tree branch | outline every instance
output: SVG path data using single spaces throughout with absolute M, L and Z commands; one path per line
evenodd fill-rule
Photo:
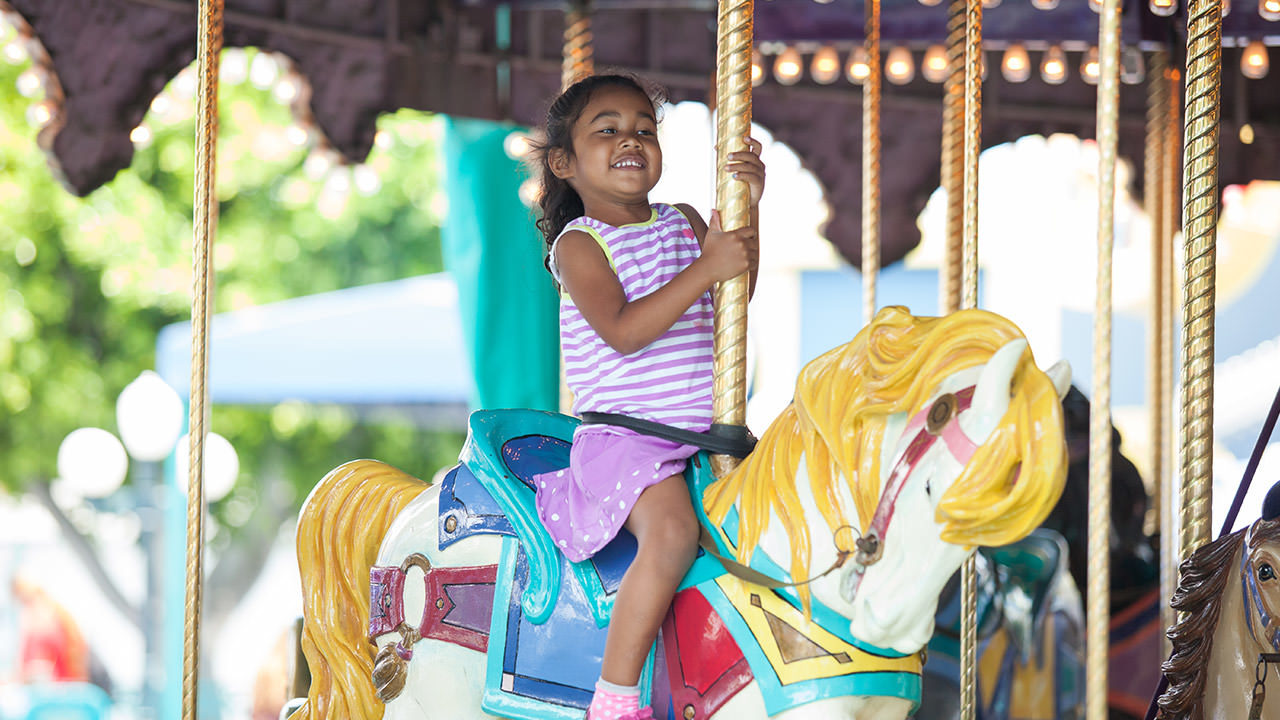
M 33 494 L 55 519 L 62 533 L 91 576 L 114 607 L 139 630 L 143 630 L 142 615 L 141 611 L 127 600 L 107 574 L 91 541 L 77 529 L 63 511 L 52 498 L 49 483 L 40 481 L 30 483 L 29 488 Z

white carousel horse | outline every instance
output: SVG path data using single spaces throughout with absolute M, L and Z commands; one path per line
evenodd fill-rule
M 755 675 L 715 707 L 713 718 L 905 718 L 918 703 L 920 650 L 930 640 L 939 590 L 977 545 L 1003 545 L 1025 536 L 1047 515 L 1061 492 L 1066 465 L 1060 399 L 1070 379 L 1063 365 L 1041 372 L 1016 326 L 993 314 L 972 309 L 943 318 L 915 318 L 901 308 L 885 308 L 854 340 L 813 361 L 800 375 L 794 403 L 769 427 L 754 451 L 737 469 L 700 493 L 719 552 L 799 586 L 771 592 L 725 574 L 696 585 L 722 617 L 755 609 L 768 614 L 769 625 L 789 611 L 796 626 L 812 620 L 813 635 L 845 651 L 805 656 L 819 678 L 785 702 L 763 679 L 756 660 L 780 652 L 744 648 Z M 477 635 L 425 619 L 438 607 L 453 612 L 432 573 L 454 573 L 459 583 L 484 569 L 513 564 L 514 538 L 478 533 L 442 547 L 441 491 L 380 463 L 357 461 L 332 471 L 306 500 L 298 528 L 298 549 L 304 587 L 304 647 L 314 681 L 299 718 L 489 718 L 485 696 L 501 692 Z M 853 654 L 881 664 L 865 677 L 907 677 L 891 691 L 850 683 L 851 671 L 826 667 L 848 662 Z M 506 704 L 502 716 L 582 718 L 576 708 L 513 710 Z M 375 619 L 369 640 L 369 569 L 374 568 Z M 538 614 L 527 594 L 521 604 L 526 613 Z M 385 713 L 368 678 L 375 673 Z M 582 650 L 562 640 L 566 657 Z M 774 664 L 785 685 L 790 669 Z M 423 617 L 421 628 L 401 621 Z M 847 684 L 822 686 L 823 677 Z M 838 695 L 829 688 L 854 688 Z

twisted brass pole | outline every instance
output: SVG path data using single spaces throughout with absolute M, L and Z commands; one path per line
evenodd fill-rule
M 945 254 L 941 266 L 940 289 L 940 312 L 946 314 L 959 310 L 961 302 L 961 280 L 963 265 L 964 172 L 965 112 L 965 63 L 967 0 L 953 0 L 948 8 L 947 25 L 947 54 L 948 72 L 944 84 L 941 184 L 946 196 L 945 229 Z
M 965 26 L 963 184 L 963 270 L 962 303 L 964 308 L 976 308 L 978 304 L 978 219 L 979 157 L 981 150 L 981 85 L 983 0 L 968 0 Z M 973 720 L 976 716 L 977 613 L 976 590 L 976 558 L 971 554 L 962 566 L 961 581 L 962 604 L 961 626 L 961 720 Z
M 1099 78 L 1097 94 L 1098 189 L 1097 272 L 1093 346 L 1093 396 L 1091 402 L 1090 424 L 1086 670 L 1086 720 L 1103 720 L 1107 718 L 1110 580 L 1111 478 L 1112 437 L 1111 419 L 1112 264 L 1114 243 L 1115 171 L 1117 158 L 1121 0 L 1104 0 L 1100 14 L 1099 47 Z
M 562 90 L 567 88 L 575 82 L 594 73 L 593 35 L 591 29 L 590 0 L 570 0 L 565 12 L 564 42 L 562 52 Z M 563 354 L 561 354 L 559 365 L 559 407 L 562 413 L 571 413 L 574 399 L 566 379 Z
M 218 131 L 218 100 L 219 60 L 223 42 L 223 0 L 198 0 L 197 57 L 199 81 L 194 184 L 192 334 L 192 351 L 189 422 L 189 475 L 187 495 L 187 529 L 182 692 L 183 696 L 182 720 L 196 720 L 198 694 L 199 648 L 203 574 L 202 568 L 204 503 L 203 480 L 204 441 L 207 434 L 206 420 L 208 415 L 207 358 L 213 282 L 212 253 L 218 214 L 216 194 L 216 143 Z
M 1162 410 L 1164 431 L 1160 439 L 1161 451 L 1167 470 L 1163 478 L 1161 513 L 1160 558 L 1163 598 L 1171 598 L 1178 580 L 1178 567 L 1180 555 L 1178 517 L 1174 507 L 1181 507 L 1180 477 L 1173 453 L 1174 427 L 1174 328 L 1178 308 L 1174 295 L 1176 266 L 1174 237 L 1180 225 L 1181 209 L 1179 182 L 1182 154 L 1181 72 L 1170 67 L 1166 72 L 1168 102 L 1163 139 L 1165 159 L 1162 176 L 1161 191 L 1166 236 L 1163 240 L 1164 272 L 1161 278 L 1163 303 L 1166 311 L 1161 319 L 1163 344 L 1161 350 L 1164 379 L 1162 394 Z M 1167 602 L 1162 605 L 1162 627 L 1171 627 L 1176 616 Z M 1171 648 L 1165 638 L 1166 649 Z
M 739 229 L 749 224 L 749 189 L 745 182 L 734 179 L 725 170 L 729 153 L 745 150 L 751 124 L 751 62 L 753 43 L 753 0 L 720 0 L 718 15 L 716 98 L 717 129 L 716 150 L 716 207 L 719 211 L 723 230 Z M 714 423 L 744 426 L 746 405 L 746 349 L 748 276 L 744 274 L 716 286 L 715 296 L 715 368 L 713 410 Z M 711 458 L 716 475 L 723 476 L 737 464 L 731 456 L 718 455 Z
M 1217 0 L 1190 0 L 1188 11 L 1188 25 L 1183 219 L 1185 253 L 1183 335 L 1183 431 L 1182 462 L 1183 484 L 1181 543 L 1180 554 L 1183 559 L 1210 538 L 1211 481 L 1216 252 L 1216 228 L 1218 216 L 1218 175 L 1221 59 L 1221 3 Z
M 862 142 L 862 207 L 861 266 L 863 297 L 863 324 L 869 325 L 876 311 L 876 296 L 880 257 L 880 183 L 881 137 L 880 127 L 882 82 L 880 43 L 881 0 L 865 0 L 865 47 L 868 59 L 869 73 L 862 89 L 863 133 Z
M 578 80 L 594 73 L 593 38 L 591 27 L 590 0 L 571 0 L 565 11 L 565 23 L 562 65 L 562 88 L 567 88 Z
M 1149 477 L 1151 481 L 1152 508 L 1156 508 L 1154 528 L 1157 533 L 1161 528 L 1158 510 L 1164 498 L 1163 492 L 1165 468 L 1161 440 L 1165 432 L 1163 409 L 1163 395 L 1166 383 L 1162 354 L 1164 325 L 1163 319 L 1168 307 L 1164 305 L 1165 245 L 1165 219 L 1163 185 L 1166 158 L 1164 140 L 1169 108 L 1166 51 L 1152 53 L 1148 73 L 1146 132 L 1144 158 L 1143 186 L 1145 210 L 1150 221 L 1151 265 L 1151 300 L 1148 318 L 1148 369 L 1147 402 L 1150 420 Z

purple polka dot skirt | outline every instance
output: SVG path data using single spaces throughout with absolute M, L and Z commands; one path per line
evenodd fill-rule
M 616 536 L 642 492 L 648 487 L 685 470 L 687 458 L 697 452 L 697 448 L 611 426 L 582 424 L 575 433 L 570 453 L 570 467 L 535 476 L 537 512 L 556 545 L 571 560 L 577 562 L 591 557 Z

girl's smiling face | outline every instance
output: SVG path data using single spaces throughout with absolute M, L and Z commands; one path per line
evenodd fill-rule
M 579 194 L 587 207 L 599 204 L 648 205 L 647 195 L 661 177 L 662 155 L 657 138 L 657 122 L 652 104 L 647 96 L 630 88 L 609 85 L 594 92 L 574 125 L 572 136 L 573 153 L 557 152 L 550 157 L 552 171 L 571 185 Z

